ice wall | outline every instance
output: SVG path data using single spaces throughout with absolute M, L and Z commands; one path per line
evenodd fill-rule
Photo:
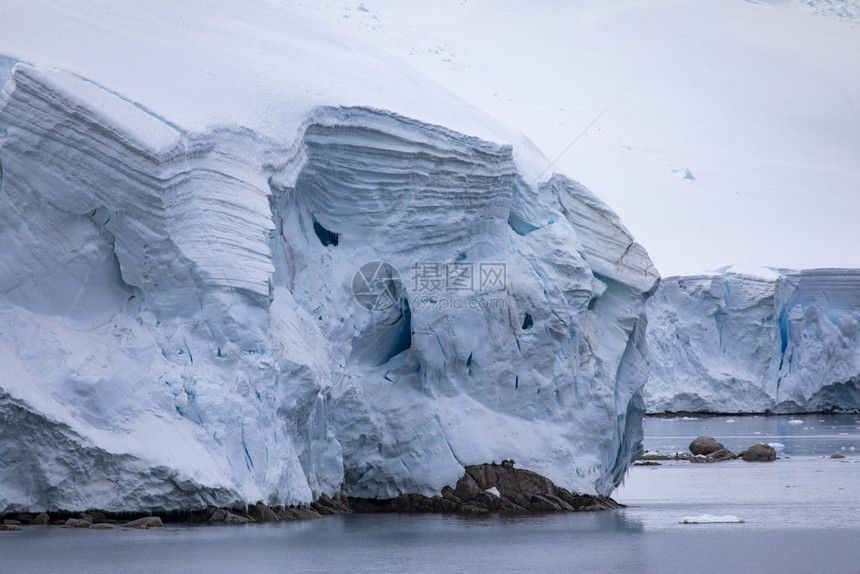
M 782 271 L 770 278 L 730 274 L 707 276 L 665 278 L 647 306 L 649 325 L 647 337 L 651 355 L 651 376 L 644 392 L 649 412 L 684 411 L 736 413 L 741 412 L 797 412 L 860 408 L 860 271 L 845 269 L 821 269 L 798 271 Z
M 270 504 L 308 503 L 321 493 L 387 498 L 403 492 L 434 493 L 461 476 L 465 465 L 512 459 L 575 492 L 608 494 L 620 480 L 641 439 L 642 387 L 646 379 L 644 303 L 659 281 L 651 262 L 608 207 L 582 186 L 558 174 L 543 182 L 527 181 L 512 147 L 368 107 L 318 106 L 307 111 L 292 140 L 235 123 L 191 131 L 124 96 L 68 72 L 18 63 L 0 98 L 0 358 L 0 511 L 22 508 L 174 509 L 264 501 Z M 376 260 L 388 262 L 403 280 L 393 304 L 369 311 L 352 295 L 355 273 L 365 262 Z M 473 271 L 472 282 L 460 289 L 429 289 L 418 271 L 433 265 Z M 484 281 L 483 270 L 504 270 L 504 280 Z

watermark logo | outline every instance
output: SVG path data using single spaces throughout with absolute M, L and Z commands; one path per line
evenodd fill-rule
M 429 309 L 444 310 L 474 310 L 505 309 L 507 300 L 505 296 L 493 296 L 493 294 L 507 291 L 507 275 L 506 264 L 502 262 L 478 262 L 456 261 L 452 262 L 430 261 L 416 261 L 412 267 L 410 306 L 413 310 Z M 384 311 L 395 306 L 401 298 L 403 287 L 400 275 L 394 267 L 384 261 L 374 261 L 365 264 L 356 271 L 352 283 L 352 288 L 355 299 L 363 307 L 372 311 Z
M 361 306 L 371 311 L 385 311 L 395 306 L 400 299 L 403 287 L 400 275 L 392 265 L 382 261 L 374 261 L 363 264 L 356 272 L 352 281 L 352 289 L 354 297 Z
M 413 269 L 412 285 L 414 293 L 463 292 L 478 292 L 505 291 L 507 286 L 506 264 L 481 262 L 477 264 L 473 262 L 424 262 L 415 262 Z

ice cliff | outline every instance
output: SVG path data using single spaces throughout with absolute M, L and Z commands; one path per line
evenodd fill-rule
M 534 181 L 543 161 L 519 139 L 508 145 L 368 106 L 292 105 L 288 121 L 254 122 L 189 119 L 167 105 L 163 113 L 105 85 L 60 69 L 7 61 L 0 113 L 0 509 L 174 509 L 264 501 L 271 504 L 307 503 L 323 493 L 386 498 L 405 492 L 431 494 L 457 481 L 466 465 L 511 459 L 575 492 L 608 494 L 621 479 L 641 440 L 642 387 L 646 379 L 644 304 L 659 280 L 648 257 L 607 206 L 581 185 L 561 175 Z M 371 310 L 353 295 L 357 270 L 375 260 L 392 266 L 369 286 L 391 288 L 391 299 Z
M 649 321 L 647 337 L 651 358 L 651 374 L 645 393 L 648 412 L 685 411 L 733 413 L 750 412 L 794 412 L 860 409 L 860 270 L 821 269 L 798 271 L 783 271 L 764 277 L 728 273 L 716 275 L 665 278 L 646 306 Z

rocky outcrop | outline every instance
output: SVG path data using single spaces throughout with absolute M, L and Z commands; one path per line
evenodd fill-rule
M 704 455 L 706 456 L 721 450 L 724 449 L 724 445 L 720 443 L 710 436 L 699 436 L 690 443 L 689 448 L 690 452 L 694 455 Z
M 776 460 L 776 452 L 774 448 L 766 444 L 758 444 L 750 447 L 740 455 L 743 460 L 749 462 L 770 462 Z
M 707 458 L 711 461 L 716 461 L 733 460 L 737 458 L 737 456 L 730 449 L 722 448 L 718 450 L 707 455 Z
M 148 517 L 144 517 L 139 519 L 133 520 L 124 524 L 124 527 L 131 528 L 143 528 L 162 527 L 164 526 L 163 522 L 160 517 L 154 516 L 150 516 Z
M 311 504 L 310 508 L 298 507 L 269 506 L 261 501 L 247 507 L 247 511 L 234 508 L 220 508 L 212 506 L 203 511 L 192 512 L 187 519 L 189 522 L 221 524 L 241 524 L 304 520 L 320 518 L 325 515 L 351 514 L 352 510 L 341 499 L 335 500 L 323 493 L 318 499 Z
M 494 512 L 513 513 L 566 512 L 604 510 L 622 507 L 609 497 L 574 494 L 556 485 L 549 479 L 531 471 L 514 468 L 514 462 L 504 460 L 502 464 L 484 464 L 465 467 L 465 473 L 453 488 L 449 486 L 443 488 L 440 495 L 429 497 L 418 494 L 403 494 L 392 499 L 380 500 L 349 498 L 350 507 L 356 512 L 450 513 L 478 514 Z

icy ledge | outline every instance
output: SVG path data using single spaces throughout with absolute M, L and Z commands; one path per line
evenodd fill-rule
M 321 107 L 309 112 L 294 141 L 238 126 L 215 126 L 203 133 L 187 132 L 119 95 L 69 73 L 17 64 L 0 100 L 0 365 L 0 512 L 18 509 L 192 509 L 263 501 L 272 506 L 309 503 L 322 494 L 387 499 L 407 492 L 430 496 L 462 476 L 467 465 L 511 459 L 575 493 L 609 495 L 639 449 L 646 377 L 644 303 L 660 280 L 649 259 L 607 206 L 579 184 L 559 175 L 537 185 L 524 180 L 511 148 L 371 108 Z M 404 279 L 396 305 L 369 312 L 351 295 L 355 270 L 373 259 L 389 262 Z M 475 281 L 466 292 L 438 292 L 435 307 L 415 270 L 429 262 L 474 267 Z M 479 285 L 481 263 L 505 269 L 503 284 Z M 442 307 L 439 298 L 479 301 L 475 308 Z
M 665 278 L 647 305 L 649 324 L 647 336 L 651 357 L 651 374 L 645 393 L 648 412 L 717 412 L 721 413 L 804 412 L 860 409 L 860 269 L 821 269 L 798 271 L 781 271 L 768 278 L 734 274 Z

